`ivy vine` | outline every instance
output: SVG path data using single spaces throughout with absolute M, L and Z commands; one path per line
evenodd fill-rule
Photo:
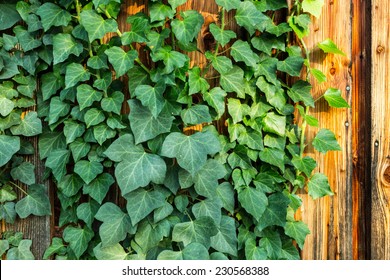
M 302 202 L 296 191 L 305 188 L 313 199 L 332 194 L 326 175 L 314 172 L 317 162 L 304 153 L 309 142 L 320 152 L 341 150 L 333 132 L 323 127 L 313 139 L 305 139 L 306 126 L 318 126 L 318 121 L 309 113 L 316 103 L 311 94 L 310 76 L 320 83 L 326 80 L 325 75 L 310 64 L 310 52 L 303 39 L 308 35 L 312 16 L 319 17 L 324 0 L 295 1 L 289 8 L 285 0 L 214 0 L 219 8 L 218 21 L 209 25 L 209 31 L 216 44 L 211 50 L 201 51 L 197 40 L 205 19 L 197 10 L 180 11 L 186 0 L 150 0 L 144 11 L 128 17 L 129 30 L 119 30 L 117 20 L 121 7 L 121 0 L 70 0 L 30 1 L 0 1 L 1 30 L 0 49 L 0 217 L 4 223 L 14 223 L 17 215 L 21 218 L 48 215 L 52 212 L 45 185 L 35 180 L 34 165 L 23 158 L 38 153 L 46 167 L 45 178 L 55 182 L 55 193 L 61 208 L 57 226 L 61 229 L 61 237 L 54 237 L 43 258 L 67 259 L 299 259 L 299 252 L 309 231 L 307 225 L 294 217 Z M 7 252 L 7 258 L 34 258 L 28 250 L 32 240 L 11 241 L 12 234 L 2 233 L 0 254 Z M 349 107 L 338 89 L 329 88 L 322 96 L 333 108 Z M 328 38 L 317 46 L 324 52 L 339 55 L 344 53 Z M 202 52 L 208 62 L 206 66 L 191 65 L 190 52 Z M 226 20 L 228 12 L 241 29 L 239 33 L 229 29 Z M 109 194 L 118 187 L 121 203 L 117 203 Z M 30 138 L 39 135 L 38 150 L 33 147 Z M 183 132 L 200 124 L 202 129 L 191 134 Z M 287 21 L 276 22 L 277 15 L 288 13 Z M 217 129 L 214 124 L 222 118 L 226 120 L 224 127 Z M 300 114 L 301 124 L 297 125 L 296 114 Z M 24 198 L 18 200 L 18 189 Z

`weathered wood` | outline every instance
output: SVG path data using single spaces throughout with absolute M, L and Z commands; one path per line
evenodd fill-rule
M 304 248 L 301 254 L 303 259 L 352 259 L 352 191 L 351 187 L 352 173 L 352 131 L 351 127 L 352 115 L 350 109 L 338 109 L 330 108 L 324 100 L 320 99 L 317 103 L 315 109 L 311 111 L 312 115 L 319 119 L 319 128 L 313 128 L 309 128 L 306 135 L 307 139 L 312 139 L 320 127 L 334 131 L 337 139 L 342 148 L 342 152 L 329 152 L 325 155 L 315 152 L 311 145 L 307 146 L 306 153 L 314 157 L 318 163 L 316 171 L 327 175 L 335 196 L 314 200 L 305 193 L 300 193 L 303 200 L 302 213 L 302 218 L 309 226 L 311 233 L 307 238 Z M 350 64 L 351 58 L 351 23 L 350 18 L 351 10 L 349 2 L 341 1 L 326 1 L 319 19 L 314 19 L 310 35 L 305 41 L 311 52 L 311 60 L 312 66 L 323 71 L 327 77 L 327 82 L 319 84 L 312 78 L 313 88 L 312 92 L 315 98 L 319 97 L 330 87 L 341 89 L 344 98 L 351 104 L 351 96 L 350 92 L 351 86 Z M 320 42 L 330 37 L 342 51 L 346 53 L 346 57 L 332 54 L 326 55 L 315 46 Z
M 390 259 L 390 125 L 390 100 L 389 96 L 390 86 L 390 28 L 389 24 L 390 20 L 390 5 L 389 1 L 372 0 L 372 46 L 371 50 L 372 62 L 371 77 L 372 111 L 372 124 L 371 128 L 372 134 L 372 175 L 371 240 L 371 259 Z
M 370 217 L 371 177 L 370 161 L 371 157 L 371 118 L 370 75 L 366 72 L 370 67 L 371 55 L 370 57 L 371 41 L 371 15 L 367 12 L 370 8 L 368 1 L 363 0 L 353 1 L 353 7 L 352 54 L 352 74 L 353 78 L 352 95 L 352 102 L 353 120 L 352 124 L 353 138 L 353 180 L 352 184 L 353 190 L 353 259 L 370 259 L 370 225 L 369 221 Z

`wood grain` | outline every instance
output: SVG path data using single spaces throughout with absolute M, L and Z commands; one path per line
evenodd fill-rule
M 372 44 L 371 53 L 372 59 L 371 82 L 372 110 L 372 124 L 371 128 L 372 146 L 372 197 L 371 218 L 371 259 L 390 259 L 390 125 L 390 100 L 389 96 L 390 90 L 390 28 L 389 24 L 390 16 L 390 5 L 389 1 L 372 0 Z

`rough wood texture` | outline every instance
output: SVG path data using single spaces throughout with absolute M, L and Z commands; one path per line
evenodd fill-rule
M 319 119 L 319 127 L 333 130 L 342 149 L 342 152 L 329 152 L 325 155 L 315 152 L 310 144 L 306 150 L 307 154 L 314 156 L 318 163 L 316 171 L 326 174 L 335 196 L 322 198 L 315 201 L 305 193 L 300 194 L 303 200 L 302 213 L 302 218 L 309 226 L 311 233 L 307 238 L 304 248 L 301 254 L 303 259 L 352 259 L 352 191 L 351 187 L 352 173 L 352 131 L 351 127 L 352 115 L 350 109 L 338 109 L 330 108 L 322 98 L 316 105 L 315 109 L 311 111 L 314 116 Z M 343 1 L 326 1 L 319 19 L 314 19 L 311 32 L 306 41 L 307 46 L 311 51 L 311 65 L 321 70 L 327 75 L 327 82 L 319 84 L 312 79 L 314 84 L 312 92 L 315 98 L 320 96 L 330 87 L 341 89 L 344 98 L 351 104 L 351 77 L 350 73 L 351 51 L 351 37 L 350 4 Z M 320 42 L 330 37 L 347 56 L 343 56 L 330 54 L 326 56 L 315 45 Z M 310 127 L 307 131 L 306 139 L 313 139 L 318 129 Z
M 390 20 L 390 5 L 389 1 L 372 0 L 372 49 L 371 53 L 372 59 L 371 82 L 372 98 L 372 150 L 372 178 L 371 237 L 371 259 L 390 259 L 390 129 L 389 125 L 390 121 L 390 101 L 389 97 L 390 85 L 390 28 L 389 24 Z

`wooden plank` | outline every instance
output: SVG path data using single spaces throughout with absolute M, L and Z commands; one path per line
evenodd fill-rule
M 372 12 L 371 16 L 372 20 L 372 47 L 371 51 L 372 61 L 371 79 L 372 103 L 372 175 L 371 240 L 371 259 L 390 259 L 390 125 L 390 99 L 389 95 L 390 91 L 390 28 L 389 24 L 390 20 L 390 5 L 389 1 L 372 0 Z
M 369 2 L 362 0 L 357 0 L 353 4 L 352 56 L 352 69 L 353 83 L 352 100 L 353 122 L 352 128 L 353 134 L 353 180 L 352 184 L 353 192 L 353 259 L 370 259 L 370 226 L 371 180 L 371 109 L 369 105 L 371 102 L 370 90 L 371 84 L 371 76 L 367 74 L 367 69 L 370 69 L 371 53 L 371 18 L 370 13 L 367 13 L 370 7 Z
M 301 213 L 303 221 L 307 223 L 312 233 L 307 237 L 305 245 L 301 255 L 303 259 L 352 259 L 352 190 L 351 186 L 352 176 L 352 131 L 351 127 L 352 115 L 350 109 L 338 109 L 330 108 L 322 98 L 316 105 L 315 109 L 311 111 L 312 115 L 319 119 L 319 127 L 329 129 L 334 132 L 339 143 L 342 148 L 342 152 L 329 152 L 325 155 L 315 152 L 311 145 L 307 146 L 306 153 L 314 157 L 318 163 L 316 171 L 326 174 L 335 196 L 322 198 L 315 201 L 305 193 L 301 193 L 303 204 Z M 314 19 L 310 34 L 306 41 L 308 48 L 312 50 L 311 57 L 312 66 L 323 71 L 327 77 L 327 82 L 318 85 L 312 78 L 313 88 L 312 92 L 315 98 L 321 96 L 327 88 L 332 87 L 340 89 L 344 98 L 351 104 L 351 77 L 350 73 L 351 51 L 351 6 L 349 1 L 326 1 L 319 19 Z M 334 55 L 330 54 L 326 56 L 315 45 L 320 42 L 330 37 L 347 56 Z M 319 128 L 308 128 L 306 138 L 313 139 Z

